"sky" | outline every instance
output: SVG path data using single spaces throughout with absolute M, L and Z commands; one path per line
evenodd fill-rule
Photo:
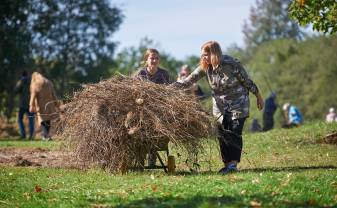
M 117 52 L 124 48 L 133 46 L 138 47 L 142 38 L 146 37 L 158 44 L 157 49 L 161 52 L 166 52 L 177 59 L 182 60 L 191 55 L 199 55 L 201 45 L 210 40 L 214 40 L 220 43 L 223 50 L 235 44 L 242 47 L 244 37 L 242 31 L 245 20 L 248 21 L 250 8 L 255 5 L 256 0 L 111 0 L 111 3 L 121 9 L 125 17 L 123 22 L 120 26 L 120 29 L 114 34 L 113 39 L 119 42 Z

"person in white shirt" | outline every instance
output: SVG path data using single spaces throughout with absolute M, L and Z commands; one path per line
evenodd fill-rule
M 326 122 L 330 123 L 333 122 L 337 122 L 337 116 L 335 112 L 335 110 L 332 106 L 329 110 L 329 112 L 326 116 Z

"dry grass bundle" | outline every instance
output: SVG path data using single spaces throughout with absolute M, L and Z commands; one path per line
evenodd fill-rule
M 79 159 L 92 162 L 112 171 L 125 171 L 128 167 L 141 166 L 146 154 L 151 150 L 171 142 L 189 153 L 193 153 L 200 148 L 200 138 L 208 136 L 211 132 L 211 122 L 210 118 L 202 109 L 200 105 L 195 98 L 181 91 L 169 86 L 160 85 L 148 82 L 120 76 L 95 84 L 86 85 L 83 90 L 75 94 L 71 102 L 67 104 L 62 120 L 62 136 L 69 139 L 75 146 L 75 152 Z

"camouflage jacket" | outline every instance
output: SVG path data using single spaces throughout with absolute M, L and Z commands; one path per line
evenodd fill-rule
M 247 73 L 239 61 L 229 56 L 225 55 L 221 63 L 216 69 L 210 68 L 206 71 L 199 67 L 198 67 L 184 80 L 178 81 L 183 87 L 187 87 L 191 85 L 203 77 L 207 75 L 207 80 L 212 90 L 213 100 L 213 113 L 220 123 L 224 117 L 229 118 L 233 120 L 240 118 L 245 118 L 249 116 L 249 91 L 256 95 L 259 91 L 256 85 L 249 77 Z

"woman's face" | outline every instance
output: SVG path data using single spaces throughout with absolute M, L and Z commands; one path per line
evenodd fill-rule
M 147 66 L 151 68 L 155 68 L 158 67 L 159 63 L 159 56 L 155 53 L 150 53 L 148 57 L 146 63 L 147 61 Z
M 202 52 L 201 57 L 203 61 L 204 62 L 209 65 L 210 63 L 211 65 L 211 58 L 210 53 L 203 51 Z

